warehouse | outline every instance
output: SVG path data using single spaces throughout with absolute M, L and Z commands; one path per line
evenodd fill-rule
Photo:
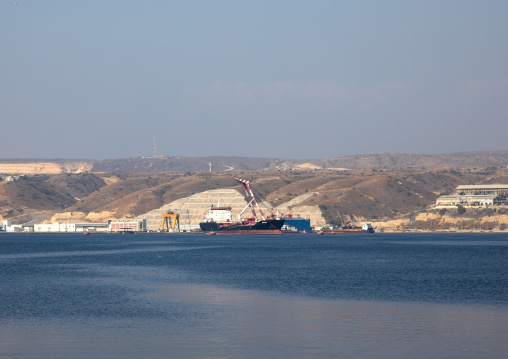
M 436 206 L 455 206 L 459 205 L 468 206 L 482 206 L 505 205 L 507 204 L 506 196 L 508 192 L 508 185 L 504 184 L 493 184 L 491 185 L 459 185 L 456 189 L 456 193 L 452 195 L 444 195 L 439 197 L 436 201 Z
M 464 195 L 454 194 L 456 195 L 440 196 L 436 201 L 436 206 L 454 206 L 458 205 L 469 206 L 484 206 L 501 205 L 506 203 L 506 200 L 500 196 L 496 195 Z
M 494 184 L 490 185 L 459 185 L 456 189 L 457 194 L 471 195 L 486 195 L 488 194 L 506 196 L 508 193 L 508 184 Z

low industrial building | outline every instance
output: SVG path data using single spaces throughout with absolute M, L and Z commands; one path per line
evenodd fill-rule
M 493 184 L 491 185 L 459 185 L 456 189 L 456 193 L 463 195 L 499 195 L 504 196 L 508 195 L 508 184 Z
M 146 231 L 146 219 L 135 220 L 131 220 L 125 219 L 127 220 L 120 220 L 110 221 L 108 226 L 109 228 L 109 232 L 115 233 L 132 232 L 142 232 Z
M 34 232 L 41 233 L 71 233 L 94 232 L 108 232 L 108 223 L 69 223 L 55 222 L 57 223 L 41 224 L 34 224 Z
M 492 185 L 461 185 L 456 188 L 456 193 L 452 195 L 444 195 L 439 197 L 436 201 L 436 207 L 444 207 L 461 205 L 464 206 L 478 206 L 483 207 L 492 206 L 507 205 L 508 185 L 500 184 L 496 184 Z
M 9 233 L 24 233 L 28 232 L 43 233 L 82 233 L 86 232 L 93 233 L 101 233 L 142 232 L 146 231 L 146 219 L 138 220 L 121 220 L 109 221 L 106 223 L 86 223 L 88 222 L 76 223 L 59 222 L 49 223 L 23 224 L 14 224 L 9 220 L 3 220 L 0 230 Z
M 20 176 L 8 176 L 6 177 L 0 177 L 1 180 L 5 182 L 12 182 L 20 180 Z
M 436 200 L 436 206 L 454 206 L 458 205 L 469 206 L 486 206 L 501 205 L 507 203 L 501 196 L 495 195 L 460 195 L 456 195 L 442 196 Z

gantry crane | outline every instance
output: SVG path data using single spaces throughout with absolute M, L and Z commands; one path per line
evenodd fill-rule
M 169 232 L 170 229 L 176 230 L 176 228 L 179 233 L 180 229 L 180 215 L 171 211 L 166 212 L 168 213 L 162 215 L 162 225 L 161 232 Z

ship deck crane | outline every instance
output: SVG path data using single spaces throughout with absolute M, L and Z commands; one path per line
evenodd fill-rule
M 256 215 L 255 207 L 257 207 L 261 216 L 263 220 L 266 220 L 261 209 L 256 200 L 250 186 L 250 181 L 237 178 L 235 178 L 235 180 L 241 183 L 246 194 L 248 202 L 248 206 L 251 208 L 254 218 L 257 218 L 257 213 Z

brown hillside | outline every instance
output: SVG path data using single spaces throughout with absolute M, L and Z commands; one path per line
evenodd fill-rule
M 4 218 L 18 218 L 21 222 L 31 220 L 33 215 L 37 216 L 37 213 L 41 213 L 45 216 L 50 212 L 58 212 L 59 208 L 63 209 L 75 203 L 76 199 L 70 194 L 53 185 L 46 180 L 52 176 L 37 176 L 33 177 L 23 177 L 19 180 L 14 182 L 0 182 L 0 215 Z
M 301 195 L 305 195 L 295 206 L 320 206 L 329 224 L 338 224 L 347 218 L 393 218 L 423 209 L 432 204 L 441 193 L 451 193 L 459 184 L 508 183 L 508 170 L 495 168 L 472 170 L 374 170 L 332 171 L 328 170 L 303 172 L 295 171 L 239 171 L 190 174 L 144 174 L 140 173 L 92 174 L 66 174 L 24 177 L 18 182 L 0 182 L 0 215 L 4 218 L 12 218 L 20 222 L 36 217 L 51 218 L 59 209 L 80 213 L 90 219 L 117 218 L 138 216 L 179 199 L 208 190 L 233 187 L 242 193 L 242 187 L 233 178 L 238 177 L 250 180 L 255 194 L 259 201 L 268 200 L 274 205 L 285 203 Z
M 51 185 L 60 192 L 66 192 L 79 200 L 80 199 L 88 196 L 106 185 L 104 179 L 94 174 L 88 173 L 84 173 L 80 174 L 66 174 L 48 177 L 45 182 Z
M 508 152 L 504 151 L 496 151 L 492 152 L 478 152 L 428 155 L 422 154 L 389 153 L 381 154 L 363 154 L 327 159 L 314 160 L 309 162 L 322 168 L 335 169 L 339 168 L 356 169 L 427 169 L 444 168 L 467 169 L 493 167 L 504 167 L 508 166 Z M 290 166 L 294 166 L 294 161 L 287 161 L 286 164 Z

